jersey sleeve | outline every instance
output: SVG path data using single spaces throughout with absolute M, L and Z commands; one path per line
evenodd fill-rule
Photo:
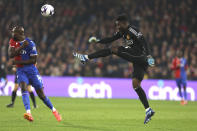
M 37 51 L 36 48 L 35 43 L 32 42 L 30 49 L 30 56 L 34 56 L 37 55 Z
M 97 42 L 98 43 L 105 44 L 110 43 L 116 40 L 121 38 L 122 36 L 123 35 L 119 32 L 117 32 L 111 37 L 107 37 L 102 39 Z
M 10 39 L 9 44 L 10 47 L 15 47 L 15 41 L 12 39 Z

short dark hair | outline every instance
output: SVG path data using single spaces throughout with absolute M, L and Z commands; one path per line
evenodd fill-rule
M 127 22 L 128 20 L 127 15 L 125 14 L 120 14 L 122 15 L 118 15 L 118 18 L 117 16 L 116 21 L 122 21 Z
M 24 29 L 23 26 L 18 26 L 18 25 L 14 27 L 13 27 L 12 31 L 15 31 L 20 33 L 20 34 L 24 33 Z

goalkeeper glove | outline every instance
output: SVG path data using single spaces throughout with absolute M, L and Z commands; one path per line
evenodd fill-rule
M 148 65 L 152 67 L 155 66 L 155 62 L 154 57 L 153 59 L 151 55 L 147 56 L 148 60 L 147 58 Z
M 88 41 L 90 42 L 88 43 L 98 42 L 100 40 L 98 39 L 97 38 L 93 36 L 94 37 L 90 37 Z

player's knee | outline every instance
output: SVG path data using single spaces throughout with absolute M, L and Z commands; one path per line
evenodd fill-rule
M 17 91 L 19 86 L 17 85 L 19 84 L 16 84 L 13 90 L 14 91 L 16 92 Z
M 177 84 L 178 88 L 182 89 L 181 88 L 181 84 Z
M 186 88 L 187 84 L 185 83 L 183 83 L 183 87 Z
M 27 88 L 28 92 L 32 92 L 31 85 L 27 85 L 29 86 Z

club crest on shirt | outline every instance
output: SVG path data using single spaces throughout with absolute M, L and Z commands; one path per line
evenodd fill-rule
M 130 36 L 131 35 L 127 34 L 126 39 L 129 40 L 130 40 Z

